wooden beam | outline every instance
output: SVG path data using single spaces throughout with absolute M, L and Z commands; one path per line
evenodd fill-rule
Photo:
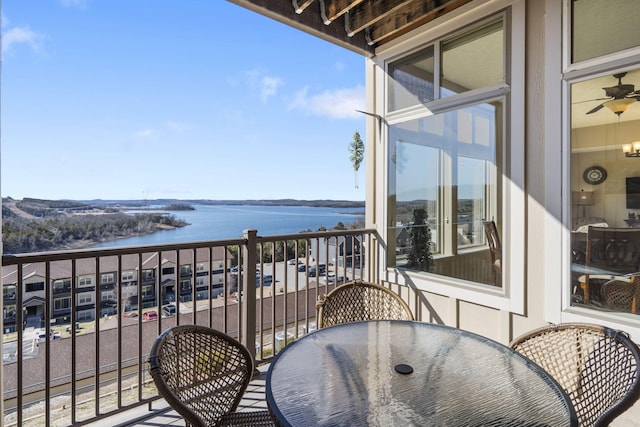
M 324 15 L 325 22 L 332 22 L 349 11 L 365 1 L 366 0 L 324 0 Z
M 397 13 L 411 7 L 417 7 L 426 3 L 433 3 L 434 0 L 426 2 L 423 0 L 383 0 L 385 1 L 369 2 L 357 6 L 350 10 L 347 19 L 348 36 L 352 36 L 366 28 L 371 26 L 377 22 L 392 17 L 387 21 L 392 22 Z
M 296 14 L 300 14 L 312 4 L 314 0 L 292 0 L 292 5 Z
M 227 0 L 242 7 L 278 21 L 284 24 L 300 30 L 367 57 L 372 57 L 374 54 L 374 48 L 367 43 L 364 34 L 359 34 L 353 37 L 348 37 L 342 25 L 326 25 L 321 18 L 320 13 L 314 11 L 312 7 L 302 14 L 296 14 L 291 0 Z
M 383 44 L 408 32 L 440 17 L 473 0 L 430 0 L 426 2 L 422 1 L 415 1 L 398 11 L 392 15 L 388 15 L 383 19 L 368 28 L 367 37 L 369 44 L 374 45 L 378 45 Z

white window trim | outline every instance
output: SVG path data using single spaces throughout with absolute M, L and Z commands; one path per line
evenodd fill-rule
M 386 87 L 385 62 L 411 51 L 451 32 L 453 25 L 458 29 L 495 14 L 506 8 L 511 7 L 510 25 L 505 32 L 508 38 L 506 58 L 511 63 L 510 94 L 505 103 L 508 125 L 505 129 L 504 139 L 511 146 L 505 152 L 510 154 L 503 172 L 510 174 L 502 176 L 503 192 L 503 205 L 502 209 L 503 229 L 502 243 L 503 255 L 503 288 L 468 283 L 452 278 L 390 268 L 381 272 L 381 276 L 400 283 L 410 282 L 418 289 L 523 315 L 525 311 L 525 180 L 525 121 L 525 83 L 524 79 L 525 59 L 525 1 L 517 0 L 492 2 L 450 18 L 445 25 L 425 31 L 419 28 L 383 51 L 376 52 L 377 56 L 369 60 L 371 68 L 367 76 L 377 95 L 368 105 L 370 112 L 385 111 L 386 101 L 385 90 L 378 90 Z M 381 194 L 388 194 L 388 169 L 387 134 L 376 135 L 378 126 L 368 126 L 368 133 L 374 132 L 367 140 L 384 142 L 377 146 L 376 169 L 385 172 L 376 176 L 375 184 Z M 385 212 L 385 219 L 377 221 L 378 232 L 388 241 L 389 237 L 386 197 L 374 198 L 376 212 Z

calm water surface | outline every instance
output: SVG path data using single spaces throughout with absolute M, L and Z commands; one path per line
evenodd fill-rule
M 177 211 L 171 212 L 176 218 L 183 219 L 191 225 L 171 230 L 162 230 L 149 235 L 128 238 L 97 244 L 90 248 L 101 248 L 125 246 L 137 246 L 235 238 L 242 238 L 243 230 L 251 228 L 257 230 L 259 235 L 263 236 L 295 233 L 309 229 L 314 231 L 323 226 L 330 229 L 340 222 L 348 225 L 363 217 L 365 208 L 332 208 L 297 206 L 224 206 L 194 205 L 195 211 Z

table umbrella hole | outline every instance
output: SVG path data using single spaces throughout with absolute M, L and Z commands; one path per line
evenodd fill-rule
M 405 364 L 399 364 L 395 366 L 396 373 L 397 372 L 401 374 L 410 374 L 413 372 L 413 368 L 409 365 Z

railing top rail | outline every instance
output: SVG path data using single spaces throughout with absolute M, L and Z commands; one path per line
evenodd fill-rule
M 310 238 L 324 237 L 349 236 L 353 235 L 372 234 L 378 233 L 375 229 L 351 229 L 347 230 L 337 230 L 325 231 L 303 232 L 292 234 L 261 236 L 257 236 L 257 239 L 263 241 L 295 240 L 302 240 Z
M 126 255 L 133 253 L 139 253 L 184 250 L 212 247 L 216 247 L 246 244 L 246 239 L 242 238 L 220 240 L 198 241 L 180 243 L 137 246 L 131 246 L 97 249 L 81 249 L 52 251 L 36 253 L 6 254 L 2 255 L 2 266 L 7 266 L 23 264 L 27 262 L 46 262 L 68 260 L 72 257 L 76 259 Z M 376 229 L 352 229 L 348 230 L 341 230 L 305 232 L 278 235 L 258 236 L 259 241 L 270 242 L 284 240 L 296 240 L 323 237 L 335 237 L 368 234 L 376 234 Z
M 46 262 L 66 260 L 73 258 L 77 259 L 125 255 L 133 253 L 149 253 L 166 251 L 185 250 L 214 247 L 238 245 L 242 245 L 246 243 L 246 239 L 242 238 L 234 239 L 203 241 L 197 241 L 182 243 L 133 246 L 99 249 L 85 249 L 65 250 L 36 253 L 12 254 L 4 254 L 2 257 L 2 266 L 7 266 L 23 264 L 26 262 Z

